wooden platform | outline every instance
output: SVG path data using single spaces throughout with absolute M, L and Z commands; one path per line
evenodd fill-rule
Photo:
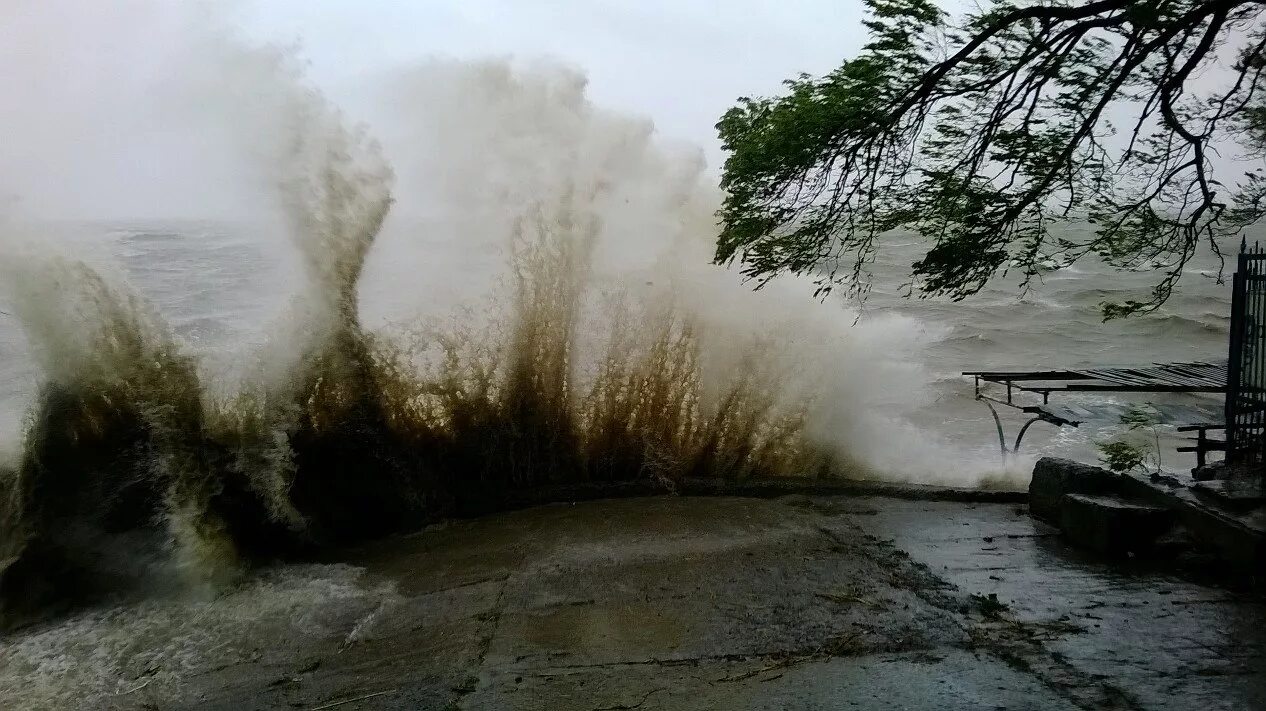
M 1222 394 L 1227 392 L 1228 370 L 1226 362 L 1192 361 L 1133 366 L 1027 370 L 996 370 L 964 371 L 963 375 L 975 378 L 975 397 L 993 409 L 993 403 L 1017 409 L 1034 417 L 1021 430 L 1011 451 L 1018 450 L 1024 433 L 1033 422 L 1042 421 L 1060 426 L 1076 427 L 1087 421 L 1119 419 L 1130 407 L 1116 403 L 1050 403 L 1051 393 L 1167 393 Z M 1225 442 L 1208 438 L 1208 431 L 1224 429 L 1224 408 L 1168 403 L 1156 409 L 1161 423 L 1179 425 L 1179 430 L 1199 432 L 1192 447 L 1184 447 L 1179 450 L 1196 452 L 1200 465 L 1204 464 L 1206 451 L 1225 451 Z M 991 384 L 1005 388 L 1005 397 L 984 393 L 981 386 Z M 994 415 L 1004 456 L 1009 452 L 996 411 Z M 1034 402 L 1032 397 L 1020 398 L 1025 394 L 1040 397 L 1040 402 Z
M 1078 368 L 1054 370 L 968 371 L 962 375 L 975 377 L 979 381 L 997 383 L 1012 389 L 1046 395 L 1052 392 L 1168 392 L 1225 393 L 1227 384 L 1227 363 L 1197 361 L 1177 363 L 1156 363 L 1146 366 Z

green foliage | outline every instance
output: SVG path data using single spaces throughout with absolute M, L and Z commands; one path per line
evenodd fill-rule
M 1161 459 L 1159 437 L 1159 419 L 1154 409 L 1134 406 L 1120 416 L 1119 422 L 1127 431 L 1110 441 L 1097 443 L 1101 460 L 1111 470 L 1117 472 L 1125 472 L 1151 465 L 1158 474 L 1161 469 Z
M 1147 458 L 1146 451 L 1132 443 L 1117 440 L 1105 442 L 1099 444 L 1101 460 L 1110 469 L 1115 472 L 1123 472 L 1130 471 L 1142 466 Z
M 782 97 L 741 99 L 716 124 L 727 156 L 717 262 L 740 261 L 745 274 L 762 282 L 782 272 L 815 274 L 822 294 L 841 284 L 861 296 L 870 288 L 867 270 L 884 232 L 909 228 L 928 238 L 931 247 L 912 267 L 912 285 L 922 294 L 964 298 L 1016 263 L 1028 287 L 1045 253 L 1056 252 L 1065 263 L 1093 254 L 1120 268 L 1156 268 L 1161 274 L 1152 292 L 1104 308 L 1105 319 L 1152 309 L 1165 301 L 1199 244 L 1213 249 L 1266 212 L 1266 172 L 1252 171 L 1234 191 L 1214 179 L 1210 158 L 1214 139 L 1232 137 L 1256 146 L 1266 145 L 1266 103 L 1261 101 L 1266 31 L 1257 23 L 1266 4 L 1256 1 L 1145 0 L 1047 1 L 1019 7 L 1002 1 L 954 21 L 927 0 L 867 0 L 869 41 L 858 55 L 820 79 L 804 75 L 788 81 Z M 1226 83 L 1201 74 L 1229 41 L 1243 44 Z M 1127 133 L 1117 138 L 1108 117 L 1116 104 L 1133 112 Z M 1091 235 L 1076 239 L 1052 228 L 1067 221 L 1090 222 Z
M 1159 419 L 1156 413 L 1153 409 L 1137 406 L 1133 406 L 1120 416 L 1119 421 L 1122 425 L 1132 430 L 1144 428 L 1151 428 L 1159 425 Z

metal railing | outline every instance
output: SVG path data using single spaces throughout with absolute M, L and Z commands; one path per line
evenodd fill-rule
M 1266 252 L 1257 243 L 1250 247 L 1242 244 L 1233 281 L 1232 306 L 1225 408 L 1227 463 L 1266 463 L 1266 366 Z

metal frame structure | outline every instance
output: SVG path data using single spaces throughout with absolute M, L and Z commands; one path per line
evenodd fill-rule
M 1242 242 L 1236 270 L 1234 274 L 1225 413 L 1227 462 L 1232 463 L 1259 464 L 1266 462 L 1266 254 L 1257 243 L 1251 248 Z
M 1224 364 L 1199 361 L 1178 363 L 1159 363 L 1140 367 L 1094 368 L 1027 371 L 967 371 L 962 374 L 975 379 L 975 399 L 984 403 L 990 410 L 996 424 L 1001 451 L 1004 457 L 1019 450 L 1024 435 L 1035 422 L 1042 421 L 1059 426 L 1078 426 L 1095 415 L 1091 410 L 1073 405 L 1051 405 L 1050 400 L 1051 393 L 1225 393 L 1227 388 L 1228 367 Z M 994 404 L 1015 408 L 1033 417 L 1022 425 L 1013 446 L 1008 449 L 1001 420 Z M 1208 438 L 1207 431 L 1222 428 L 1221 424 L 1211 423 L 1178 428 L 1182 431 L 1198 431 L 1197 445 L 1192 448 L 1181 448 L 1180 451 L 1195 451 L 1201 465 L 1207 452 L 1226 448 L 1221 441 Z M 1005 400 L 982 392 L 982 383 L 1002 385 L 1006 390 Z M 1041 397 L 1041 402 L 1026 404 L 1017 401 L 1018 396 L 1025 393 Z
M 981 371 L 962 373 L 974 377 L 974 392 L 976 400 L 984 403 L 989 409 L 996 425 L 1000 448 L 1004 459 L 1009 453 L 1018 452 L 1024 436 L 1032 424 L 1039 421 L 1046 421 L 1057 426 L 1069 425 L 1075 427 L 1082 422 L 1066 419 L 1048 411 L 1045 406 L 1049 403 L 1049 390 L 1041 391 L 1042 405 L 1022 405 L 1015 402 L 1016 392 L 1039 392 L 1038 390 L 1015 385 L 1016 381 L 1025 382 L 1049 375 L 1051 372 L 1000 372 Z M 1018 433 L 1013 447 L 1008 449 L 1001 419 L 994 404 L 1015 408 L 1034 416 L 1023 425 Z M 1006 400 L 1001 400 L 981 392 L 982 381 L 1004 385 L 1006 389 Z

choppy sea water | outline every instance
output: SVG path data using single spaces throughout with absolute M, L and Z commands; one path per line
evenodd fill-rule
M 986 406 L 975 401 L 972 380 L 959 374 L 970 369 L 1048 368 L 1225 359 L 1229 321 L 1231 256 L 1224 267 L 1212 254 L 1195 259 L 1170 301 L 1154 313 L 1103 323 L 1099 306 L 1105 301 L 1139 297 L 1155 282 L 1155 271 L 1117 271 L 1089 260 L 1046 272 L 1024 293 L 1015 275 L 1001 277 L 980 293 L 960 302 L 903 297 L 910 263 L 919 255 L 920 244 L 908 237 L 896 236 L 885 245 L 873 267 L 873 290 L 861 309 L 839 296 L 840 320 L 860 323 L 897 316 L 924 327 L 918 353 L 869 353 L 877 360 L 899 357 L 919 362 L 932 376 L 917 392 L 881 393 L 859 406 L 878 409 L 894 422 L 892 448 L 902 447 L 901 438 L 922 436 L 946 442 L 983 460 L 1000 457 L 995 426 Z M 267 339 L 293 297 L 298 258 L 262 227 L 224 222 L 84 223 L 57 226 L 65 251 L 116 266 L 202 363 L 211 380 L 234 370 Z M 403 242 L 384 234 L 388 257 L 370 260 L 361 288 L 369 328 L 414 317 L 432 282 L 454 304 L 453 290 L 465 288 L 468 302 L 492 284 L 506 257 L 496 243 L 428 237 L 425 230 Z M 39 375 L 19 326 L 9 314 L 0 314 L 0 430 L 7 448 L 15 448 Z M 1094 461 L 1098 455 L 1095 445 L 1120 430 L 1110 417 L 1070 429 L 1038 423 L 1027 434 L 1020 453 L 1025 462 L 1043 454 Z M 1070 395 L 1054 395 L 1054 402 L 1175 405 L 1216 413 L 1221 403 L 1216 397 L 1185 395 Z M 1195 459 L 1175 452 L 1176 436 L 1165 428 L 1162 462 L 1166 470 L 1187 471 Z M 1027 415 L 1001 408 L 1006 436 L 1011 441 Z M 913 424 L 913 432 L 895 424 Z
M 984 404 L 975 401 L 972 379 L 959 376 L 962 371 L 1146 365 L 1161 362 L 1226 360 L 1230 317 L 1230 276 L 1234 268 L 1234 252 L 1224 264 L 1212 254 L 1193 260 L 1171 299 L 1156 312 L 1104 322 L 1100 304 L 1146 296 L 1159 277 L 1153 270 L 1119 271 L 1090 260 L 1044 273 L 1028 292 L 1020 292 L 1018 276 L 1003 277 L 976 295 L 960 302 L 900 300 L 888 282 L 876 285 L 876 304 L 946 328 L 941 337 L 930 343 L 920 358 L 937 372 L 936 401 L 929 408 L 903 413 L 922 427 L 955 439 L 985 442 L 997 450 L 995 425 Z M 1121 433 L 1116 408 L 1095 405 L 1154 405 L 1162 419 L 1179 418 L 1179 423 L 1203 413 L 1220 420 L 1221 397 L 1210 395 L 1168 394 L 1056 394 L 1051 395 L 1051 403 L 1078 404 L 1105 414 L 1076 428 L 1036 423 L 1025 436 L 1020 453 L 1028 459 L 1041 455 L 1062 456 L 1092 462 L 1098 459 L 1097 443 Z M 1195 464 L 1194 455 L 1176 453 L 1177 437 L 1171 427 L 1161 427 L 1161 465 L 1166 469 L 1183 474 Z M 1009 442 L 1029 416 L 999 407 Z M 1016 396 L 1021 402 L 1036 404 L 1036 396 Z M 988 392 L 1001 397 L 1004 391 L 996 387 Z

